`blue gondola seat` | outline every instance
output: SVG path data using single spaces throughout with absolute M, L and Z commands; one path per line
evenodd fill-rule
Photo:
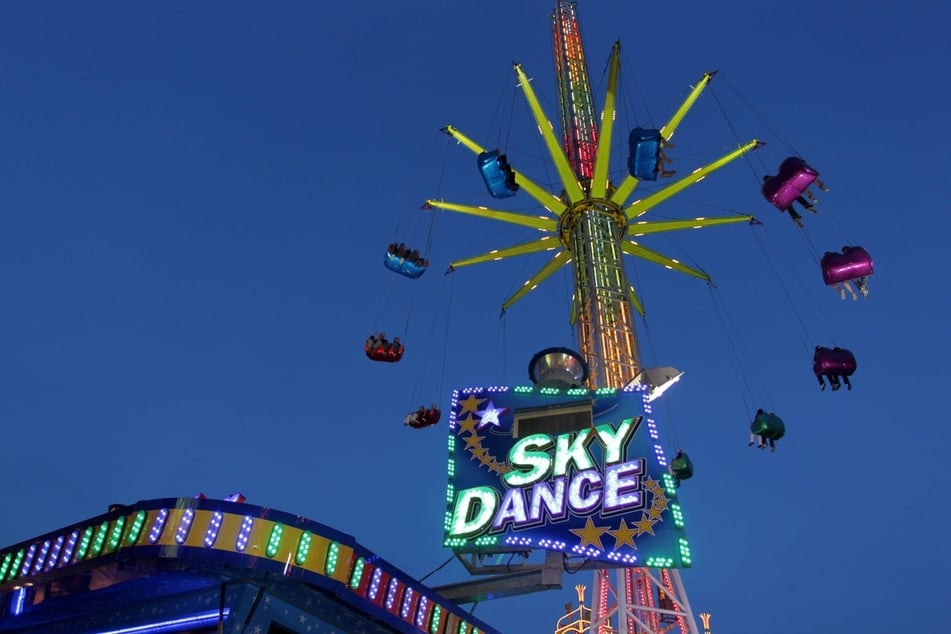
M 630 150 L 628 162 L 628 167 L 630 175 L 641 180 L 657 181 L 661 147 L 661 135 L 659 129 L 632 128 L 629 138 L 629 146 Z
M 428 268 L 428 263 L 418 262 L 414 262 L 408 258 L 402 257 L 388 250 L 385 254 L 384 259 L 384 265 L 390 270 L 413 279 L 419 278 Z
M 504 154 L 500 154 L 498 149 L 480 153 L 477 158 L 477 163 L 490 195 L 498 199 L 512 197 L 517 193 L 519 186 L 515 181 L 515 175 Z

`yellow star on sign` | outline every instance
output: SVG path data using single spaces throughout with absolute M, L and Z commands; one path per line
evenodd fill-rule
M 654 536 L 653 526 L 657 521 L 650 518 L 645 514 L 643 514 L 641 520 L 635 523 L 637 530 L 637 536 L 647 533 Z
M 460 417 L 467 412 L 475 414 L 478 410 L 478 406 L 487 399 L 477 399 L 474 394 L 469 394 L 467 398 L 464 400 L 459 401 L 461 408 L 458 414 Z
M 655 495 L 663 491 L 659 484 L 657 480 L 655 480 L 649 476 L 647 476 L 644 481 L 644 488 Z
M 474 434 L 469 436 L 465 439 L 466 443 L 466 448 L 474 447 L 478 447 L 483 439 L 483 437 Z
M 569 529 L 581 538 L 580 546 L 583 547 L 587 544 L 597 547 L 600 551 L 604 549 L 601 543 L 601 535 L 608 531 L 608 527 L 596 527 L 593 522 L 590 516 L 586 520 L 586 524 L 584 528 L 580 529 Z
M 615 546 L 615 550 L 619 549 L 623 545 L 627 544 L 636 549 L 636 545 L 633 539 L 635 535 L 636 531 L 633 527 L 628 527 L 624 518 L 621 518 L 619 526 L 617 530 L 609 530 L 608 533 L 614 537 L 616 541 Z
M 652 519 L 659 521 L 661 518 L 664 510 L 656 507 L 651 507 L 647 512 L 647 516 Z
M 652 502 L 652 507 L 657 508 L 661 510 L 666 510 L 668 507 L 668 500 L 663 494 L 655 496 Z
M 459 429 L 457 434 L 461 435 L 462 433 L 467 431 L 471 433 L 476 433 L 476 425 L 479 421 L 474 416 L 470 414 L 467 418 L 459 420 L 457 419 L 459 425 Z
M 479 461 L 482 466 L 488 466 L 491 470 L 491 465 L 496 463 L 495 458 L 489 454 L 484 448 L 483 451 L 479 456 Z

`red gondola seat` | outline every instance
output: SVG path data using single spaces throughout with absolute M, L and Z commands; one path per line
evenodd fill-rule
M 441 416 L 441 410 L 433 407 L 426 409 L 422 408 L 409 414 L 404 421 L 404 424 L 415 429 L 419 429 L 435 425 L 439 420 Z
M 391 343 L 384 340 L 378 340 L 372 347 L 369 339 L 365 344 L 365 352 L 368 358 L 374 361 L 389 362 L 397 362 L 401 360 L 404 352 L 404 346 L 400 343 L 395 341 Z

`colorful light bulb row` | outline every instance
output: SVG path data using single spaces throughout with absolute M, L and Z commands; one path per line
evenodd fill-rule
M 186 541 L 195 517 L 195 510 L 192 508 L 187 508 L 184 511 L 178 525 L 175 536 L 175 542 L 180 545 L 184 544 Z
M 295 561 L 299 566 L 305 563 L 309 554 L 312 540 L 311 533 L 305 531 L 300 538 L 295 556 Z
M 59 560 L 65 540 L 65 535 L 59 535 L 53 544 L 52 550 L 43 571 L 48 571 L 52 569 Z
M 111 552 L 117 549 L 120 544 L 125 525 L 126 518 L 120 515 L 116 520 L 109 534 L 108 543 L 108 551 Z
M 206 511 L 191 507 L 175 510 L 160 508 L 114 517 L 93 525 L 78 528 L 0 554 L 0 583 L 51 571 L 55 568 L 115 552 L 122 546 L 155 545 L 173 542 L 180 545 L 191 545 L 189 534 L 203 516 L 207 522 L 202 542 L 206 548 L 230 549 L 217 543 L 226 521 L 242 520 L 232 550 L 245 551 L 249 545 L 256 519 L 250 515 L 235 517 L 221 511 Z M 381 585 L 386 583 L 386 607 L 408 623 L 435 634 L 458 632 L 473 634 L 479 631 L 453 613 L 447 603 L 441 606 L 406 583 L 374 566 L 377 556 L 359 557 L 336 541 L 331 540 L 318 551 L 325 556 L 323 562 L 316 562 L 326 576 L 347 582 L 348 589 L 376 603 L 380 599 Z M 295 563 L 314 572 L 320 572 L 307 562 L 314 552 L 315 533 L 303 529 L 296 540 Z M 286 542 L 288 527 L 274 522 L 269 533 L 265 551 L 269 557 L 283 557 L 282 540 Z M 351 567 L 348 577 L 339 578 L 339 566 Z
M 155 544 L 159 539 L 161 535 L 168 517 L 169 513 L 168 509 L 162 507 L 157 514 L 149 533 L 149 542 Z
M 280 523 L 274 525 L 271 531 L 266 549 L 266 553 L 269 558 L 273 558 L 278 552 L 284 529 Z
M 479 630 L 432 599 L 381 569 L 374 566 L 375 557 L 356 557 L 348 582 L 348 587 L 374 604 L 384 608 L 420 630 L 434 634 L 477 634 Z
M 692 564 L 691 553 L 688 541 L 684 538 L 679 538 L 679 546 L 681 555 L 681 559 L 684 565 L 688 566 Z
M 130 527 L 130 530 L 126 540 L 128 545 L 134 545 L 138 540 L 142 530 L 144 527 L 147 516 L 147 512 L 143 510 L 139 510 L 136 514 Z
M 684 522 L 683 513 L 681 507 L 677 504 L 671 504 L 671 511 L 675 527 L 680 528 L 684 528 Z
M 244 552 L 247 547 L 253 525 L 254 518 L 250 516 L 244 516 L 236 541 L 236 549 L 240 552 Z
M 213 515 L 205 534 L 204 543 L 206 547 L 213 547 L 217 540 L 223 519 L 223 515 L 220 511 L 216 511 Z

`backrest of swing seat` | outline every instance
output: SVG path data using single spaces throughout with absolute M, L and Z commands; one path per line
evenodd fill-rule
M 682 454 L 681 456 L 676 458 L 671 462 L 670 469 L 673 475 L 681 479 L 686 479 L 692 476 L 693 472 L 692 462 L 686 454 Z
M 870 275 L 874 272 L 874 266 L 871 257 L 864 248 L 857 246 L 850 248 L 847 253 L 826 252 L 821 261 L 821 265 L 824 282 L 829 285 Z
M 657 180 L 658 163 L 661 144 L 660 130 L 636 127 L 631 130 L 629 137 L 629 152 L 628 167 L 630 175 L 641 180 Z
M 750 430 L 752 434 L 761 435 L 769 428 L 769 414 L 764 412 L 760 414 L 757 414 L 751 424 Z
M 774 440 L 778 440 L 785 435 L 785 425 L 781 418 L 772 413 L 767 415 L 767 425 L 762 435 L 765 438 Z
M 401 360 L 403 353 L 402 348 L 400 348 L 398 353 L 392 353 L 389 347 L 384 348 L 378 347 L 369 352 L 370 358 L 375 361 L 390 362 L 395 362 Z
M 384 265 L 390 270 L 414 279 L 420 277 L 426 270 L 426 266 L 412 262 L 406 258 L 402 258 L 395 254 L 388 251 L 384 255 Z
M 817 179 L 818 173 L 803 161 L 795 157 L 791 157 L 786 159 L 780 167 L 779 173 L 764 183 L 762 189 L 764 197 L 781 211 L 786 209 Z
M 852 374 L 857 368 L 857 363 L 853 354 L 848 350 L 839 348 L 832 351 L 840 374 L 848 376 Z
M 854 355 L 848 350 L 839 348 L 835 349 L 822 348 L 815 353 L 813 370 L 817 374 L 827 374 L 850 375 L 856 370 L 857 364 Z
M 518 187 L 513 187 L 510 176 L 511 168 L 502 159 L 497 149 L 478 154 L 477 161 L 479 169 L 490 195 L 495 198 L 505 198 L 515 196 Z
M 836 371 L 838 367 L 838 363 L 831 348 L 822 347 L 815 352 L 813 369 L 816 374 L 823 374 Z

